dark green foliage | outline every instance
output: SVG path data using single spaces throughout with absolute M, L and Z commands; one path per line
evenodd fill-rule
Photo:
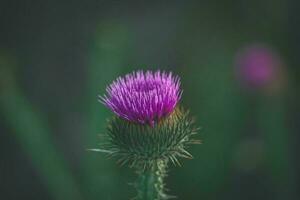
M 117 117 L 114 117 L 109 123 L 106 143 L 104 145 L 105 150 L 109 150 L 112 157 L 117 157 L 120 164 L 129 164 L 130 167 L 136 167 L 144 169 L 152 167 L 159 160 L 170 161 L 174 164 L 180 164 L 177 157 L 192 158 L 192 155 L 185 149 L 189 144 L 201 142 L 199 140 L 195 140 L 191 138 L 196 133 L 197 129 L 193 127 L 193 121 L 188 116 L 188 112 L 186 112 L 182 109 L 177 108 L 172 114 L 152 127 L 148 125 L 143 125 L 127 121 Z

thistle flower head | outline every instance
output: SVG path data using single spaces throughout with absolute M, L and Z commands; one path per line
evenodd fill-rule
M 154 72 L 150 71 L 137 71 L 116 79 L 112 84 L 107 87 L 107 95 L 100 97 L 100 101 L 115 113 L 118 116 L 111 118 L 108 123 L 107 132 L 104 136 L 102 145 L 105 151 L 109 152 L 110 156 L 117 157 L 120 163 L 124 164 L 128 164 L 133 167 L 151 168 L 159 159 L 165 162 L 170 161 L 175 164 L 179 163 L 177 159 L 180 157 L 190 158 L 191 154 L 185 149 L 191 144 L 200 142 L 192 138 L 198 129 L 194 127 L 193 121 L 189 116 L 188 112 L 179 106 L 177 106 L 179 100 L 181 96 L 180 83 L 179 78 L 169 73 L 158 71 Z
M 141 71 L 134 72 L 118 78 L 106 88 L 107 95 L 101 96 L 100 100 L 103 104 L 114 112 L 118 116 L 129 121 L 136 122 L 142 124 L 148 124 L 153 125 L 173 112 L 181 96 L 180 81 L 177 76 L 173 76 L 171 72 L 169 73 L 158 71 L 154 72 L 150 71 L 145 72 Z

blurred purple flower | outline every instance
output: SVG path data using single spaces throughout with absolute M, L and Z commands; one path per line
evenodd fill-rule
M 238 53 L 236 61 L 237 67 L 238 78 L 240 79 L 242 83 L 249 87 L 253 88 L 257 88 L 266 86 L 271 83 L 277 77 L 278 68 L 281 64 L 280 57 L 270 49 L 264 46 L 260 45 L 254 45 L 248 47 L 242 51 Z
M 169 73 L 157 71 L 155 72 L 149 71 L 145 72 L 141 71 L 137 71 L 126 75 L 125 77 L 120 77 L 107 87 L 107 95 L 100 96 L 100 100 L 103 104 L 114 112 L 118 116 L 127 120 L 143 124 L 149 124 L 152 126 L 162 118 L 170 114 L 175 108 L 181 96 L 182 91 L 180 89 L 180 80 L 178 76 L 173 76 L 171 72 Z

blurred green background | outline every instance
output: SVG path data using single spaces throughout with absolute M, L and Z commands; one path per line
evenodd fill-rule
M 99 134 L 105 132 L 106 119 L 113 114 L 97 101 L 97 95 L 105 93 L 105 87 L 118 76 L 139 69 L 159 69 L 172 71 L 181 77 L 183 92 L 182 105 L 189 108 L 202 128 L 199 137 L 204 143 L 189 149 L 195 159 L 182 161 L 183 167 L 171 167 L 167 183 L 171 193 L 184 200 L 202 199 L 209 200 L 298 199 L 300 181 L 298 153 L 299 149 L 300 112 L 299 101 L 299 55 L 300 50 L 299 1 L 293 0 L 216 1 L 157 1 L 141 2 L 92 0 L 88 1 L 45 0 L 41 1 L 1 0 L 0 5 L 0 171 L 0 199 L 7 200 L 27 199 L 80 200 L 127 200 L 135 195 L 134 189 L 128 184 L 136 179 L 134 172 L 127 168 L 116 165 L 114 160 L 108 159 L 102 154 L 85 151 L 89 148 L 97 148 L 100 141 Z M 264 73 L 264 66 L 269 72 L 264 76 L 259 76 Z M 251 69 L 242 72 L 245 67 Z

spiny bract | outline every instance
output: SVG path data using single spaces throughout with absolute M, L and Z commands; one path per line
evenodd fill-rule
M 107 150 L 109 150 L 112 157 L 117 157 L 119 162 L 122 164 L 128 164 L 132 167 L 136 167 L 139 166 L 143 168 L 151 167 L 153 163 L 155 163 L 160 160 L 170 161 L 174 164 L 179 164 L 178 157 L 192 158 L 192 155 L 186 150 L 187 144 L 199 143 L 199 140 L 195 140 L 191 138 L 198 130 L 193 125 L 193 120 L 189 119 L 188 112 L 186 112 L 182 109 L 176 108 L 174 112 L 169 117 L 162 120 L 153 127 L 147 125 L 135 123 L 116 117 L 112 118 L 109 123 L 106 143 L 102 145 Z

